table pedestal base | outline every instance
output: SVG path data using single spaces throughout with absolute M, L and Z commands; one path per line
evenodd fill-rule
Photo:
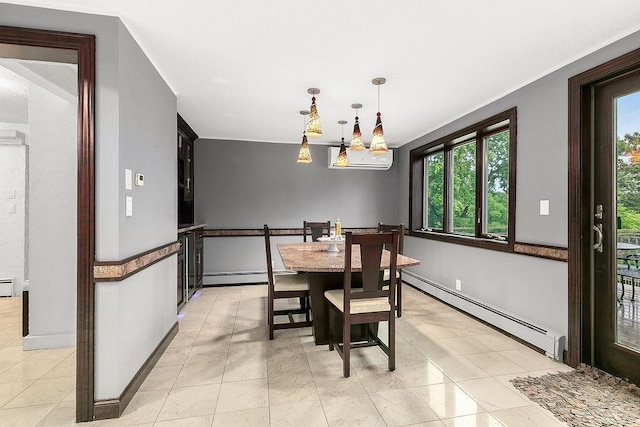
M 344 273 L 340 272 L 332 273 L 321 273 L 309 272 L 308 275 L 310 294 L 310 298 L 313 320 L 313 328 L 314 340 L 316 345 L 328 345 L 330 336 L 329 323 L 330 309 L 329 304 L 324 295 L 324 291 L 332 289 L 342 289 L 344 277 Z M 352 325 L 351 334 L 351 342 L 363 341 L 367 339 L 367 324 L 362 325 Z M 362 281 L 361 274 L 357 273 L 352 275 L 352 288 L 362 287 Z M 342 322 L 341 320 L 336 323 L 336 335 L 342 343 Z M 372 326 L 377 331 L 377 323 Z

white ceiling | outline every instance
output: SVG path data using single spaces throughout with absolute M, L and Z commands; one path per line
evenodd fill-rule
M 28 124 L 28 81 L 0 64 L 0 122 L 9 123 L 24 124 Z
M 29 124 L 29 83 L 33 83 L 72 103 L 77 102 L 77 65 L 57 62 L 26 60 L 0 57 L 0 122 L 11 124 Z
M 377 91 L 370 81 L 377 76 L 388 78 L 381 90 L 380 108 L 387 142 L 393 147 L 400 146 L 609 43 L 640 29 L 640 3 L 636 0 L 541 0 L 524 2 L 511 0 L 346 0 L 303 1 L 299 0 L 260 1 L 256 0 L 28 0 L 15 3 L 119 16 L 178 97 L 178 111 L 199 135 L 205 138 L 292 143 L 299 143 L 303 127 L 299 110 L 310 108 L 309 87 L 321 88 L 317 101 L 324 136 L 310 143 L 335 144 L 340 138 L 339 119 L 349 120 L 343 131 L 348 141 L 353 121 L 352 103 L 363 103 L 360 113 L 362 133 L 369 141 L 377 108 Z

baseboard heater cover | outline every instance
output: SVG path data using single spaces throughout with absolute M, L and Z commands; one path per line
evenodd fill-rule
M 205 273 L 203 279 L 203 285 L 239 284 L 252 283 L 267 283 L 267 273 L 264 271 L 241 271 L 225 272 Z M 288 270 L 281 270 L 275 271 L 274 269 L 274 274 L 296 274 Z
M 0 296 L 5 296 L 9 297 L 13 296 L 13 278 L 1 278 L 0 281 Z
M 511 334 L 543 350 L 547 356 L 556 360 L 562 361 L 565 347 L 566 337 L 558 332 L 536 325 L 531 322 L 482 302 L 469 297 L 461 293 L 436 283 L 407 270 L 403 270 L 403 281 L 412 285 L 439 299 Z

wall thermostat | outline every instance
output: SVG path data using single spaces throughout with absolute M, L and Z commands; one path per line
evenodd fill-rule
M 144 186 L 144 175 L 140 173 L 137 173 L 135 176 L 135 184 L 138 186 Z

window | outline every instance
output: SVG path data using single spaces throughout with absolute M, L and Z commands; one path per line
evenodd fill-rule
M 515 225 L 515 197 L 516 119 L 516 109 L 514 108 L 411 151 L 411 201 L 410 233 L 415 236 L 455 242 L 504 250 L 512 250 Z

